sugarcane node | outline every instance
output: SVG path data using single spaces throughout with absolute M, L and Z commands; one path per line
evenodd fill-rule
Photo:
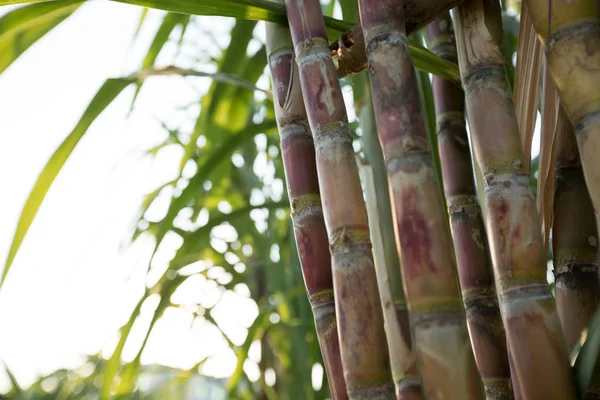
M 582 21 L 576 24 L 567 26 L 557 30 L 551 34 L 546 43 L 546 50 L 549 54 L 555 45 L 559 42 L 570 39 L 575 38 L 578 40 L 582 40 L 588 56 L 593 56 L 598 50 L 600 43 L 597 36 L 600 35 L 600 24 L 597 19 L 591 19 L 588 21 Z
M 465 315 L 463 311 L 463 307 L 459 299 L 453 299 L 447 302 L 439 302 L 435 304 L 417 305 L 411 309 L 410 322 L 413 329 L 419 328 L 424 329 L 446 325 L 450 325 L 463 326 L 465 323 Z

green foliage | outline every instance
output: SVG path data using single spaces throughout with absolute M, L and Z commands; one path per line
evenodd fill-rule
M 68 17 L 80 7 L 82 1 L 74 1 L 70 0 L 57 2 L 34 4 L 17 9 L 4 15 L 0 20 L 0 73 L 7 69 L 19 56 L 38 40 Z

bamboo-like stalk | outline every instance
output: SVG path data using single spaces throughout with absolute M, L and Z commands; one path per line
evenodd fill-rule
M 528 175 L 524 168 L 523 153 L 511 94 L 507 84 L 504 68 L 505 61 L 499 47 L 502 40 L 501 12 L 499 2 L 482 0 L 468 0 L 454 11 L 460 72 L 466 94 L 466 101 L 473 143 L 477 161 L 481 166 L 485 181 L 486 227 L 503 321 L 513 365 L 512 376 L 518 383 L 520 391 L 524 399 L 574 399 L 575 391 L 567 357 L 567 349 L 553 299 L 546 281 L 546 261 L 539 218 Z
M 369 93 L 368 83 L 366 79 L 356 79 L 366 87 L 359 107 L 359 123 L 362 130 L 362 140 L 365 159 L 359 164 L 364 187 L 375 266 L 384 319 L 389 350 L 392 375 L 396 390 L 396 399 L 409 400 L 418 400 L 423 398 L 415 353 L 412 348 L 412 339 L 407 304 L 402 286 L 399 258 L 394 237 L 394 229 L 387 176 L 383 155 L 378 139 L 373 108 Z M 361 78 L 367 76 L 356 75 Z
M 348 394 L 351 399 L 390 399 L 394 397 L 394 390 L 391 379 L 387 346 L 370 242 L 367 215 L 344 104 L 340 87 L 329 51 L 325 26 L 319 0 L 286 0 L 287 13 L 295 49 L 304 101 L 315 144 L 317 169 L 326 226 L 331 250 L 335 299 L 341 354 Z
M 333 400 L 348 399 L 341 360 L 335 313 L 331 259 L 320 197 L 313 140 L 307 118 L 300 87 L 291 36 L 288 28 L 280 24 L 266 23 L 268 62 L 273 82 L 275 111 L 281 139 L 282 156 L 291 206 L 295 237 L 304 279 L 309 299 L 313 310 L 318 338 Z
M 598 235 L 592 203 L 585 183 L 576 141 L 571 124 L 567 122 L 565 128 L 558 132 L 556 147 L 556 162 L 552 243 L 555 280 L 555 296 L 559 315 L 569 349 L 573 349 L 600 303 L 600 278 L 597 261 Z
M 414 332 L 416 350 L 426 398 L 431 399 L 483 399 L 483 393 L 473 356 L 461 302 L 452 246 L 443 202 L 437 179 L 422 113 L 415 71 L 410 57 L 405 33 L 402 2 L 390 0 L 360 0 L 359 4 L 361 13 L 361 24 L 365 40 L 377 127 L 387 168 L 394 215 L 396 236 L 400 254 L 403 279 L 411 317 L 411 326 Z
M 536 30 L 545 44 L 548 58 L 548 64 L 566 111 L 574 126 L 586 181 L 595 211 L 598 226 L 600 226 L 600 155 L 600 3 L 596 0 L 581 0 L 577 1 L 567 0 L 528 0 L 529 11 Z
M 444 187 L 463 298 L 472 345 L 477 365 L 484 384 L 487 399 L 513 399 L 513 393 L 507 351 L 506 337 L 503 328 L 494 285 L 494 279 L 482 215 L 478 202 L 473 177 L 471 156 L 465 124 L 464 105 L 464 93 L 461 87 L 447 80 L 433 76 L 433 88 L 437 123 L 438 143 Z M 456 63 L 457 57 L 455 37 L 450 13 L 446 13 L 427 26 L 428 46 L 433 53 L 449 61 Z

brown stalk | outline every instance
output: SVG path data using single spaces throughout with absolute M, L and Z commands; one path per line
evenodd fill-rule
M 281 138 L 282 155 L 291 207 L 296 242 L 303 275 L 309 299 L 313 310 L 318 338 L 333 400 L 348 399 L 341 361 L 335 313 L 331 260 L 320 198 L 313 140 L 307 118 L 302 96 L 291 36 L 288 28 L 280 24 L 266 23 L 268 62 L 273 82 L 275 111 Z
M 287 0 L 286 4 L 289 25 L 292 33 L 304 101 L 315 144 L 317 169 L 325 222 L 331 250 L 335 300 L 339 333 L 341 355 L 349 399 L 394 399 L 394 389 L 391 378 L 387 345 L 373 261 L 366 210 L 344 104 L 340 87 L 329 51 L 325 27 L 319 0 Z
M 553 227 L 552 242 L 555 279 L 555 295 L 557 307 L 569 349 L 573 349 L 600 303 L 600 277 L 596 258 L 598 234 L 591 200 L 585 182 L 572 125 L 566 120 L 561 130 L 557 132 Z
M 415 71 L 409 53 L 401 1 L 385 0 L 360 0 L 359 4 L 362 28 L 365 39 L 376 122 L 389 178 L 397 242 L 399 248 L 405 291 L 409 307 L 418 361 L 426 399 L 483 399 L 483 393 L 473 356 L 461 301 L 448 225 L 422 113 Z
M 575 392 L 567 355 L 567 349 L 554 301 L 546 281 L 546 261 L 539 218 L 525 165 L 520 135 L 513 105 L 504 70 L 505 61 L 499 47 L 502 40 L 501 9 L 498 1 L 468 0 L 454 11 L 460 71 L 465 91 L 473 144 L 478 162 L 481 166 L 485 182 L 486 226 L 501 311 L 510 353 L 513 363 L 512 375 L 524 399 L 575 399 Z
M 433 86 L 438 132 L 438 141 L 444 189 L 450 217 L 450 222 L 463 298 L 474 355 L 485 389 L 487 399 L 514 399 L 507 352 L 506 338 L 503 327 L 494 286 L 494 279 L 482 215 L 478 202 L 473 176 L 471 156 L 465 123 L 464 106 L 464 93 L 461 87 L 447 80 L 433 76 Z M 446 13 L 427 26 L 428 47 L 438 56 L 452 62 L 457 63 L 456 42 L 450 13 Z
M 416 355 L 412 345 L 412 336 L 406 299 L 403 291 L 399 257 L 394 236 L 394 225 L 389 193 L 388 179 L 382 151 L 378 138 L 373 107 L 368 86 L 368 76 L 356 75 L 353 80 L 363 84 L 365 88 L 359 107 L 359 121 L 362 132 L 362 141 L 365 158 L 359 165 L 364 187 L 372 242 L 374 259 L 388 342 L 392 375 L 398 399 L 409 400 L 418 400 L 423 399 L 420 377 L 418 371 Z

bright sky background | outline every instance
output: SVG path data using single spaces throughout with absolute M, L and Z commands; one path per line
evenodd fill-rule
M 123 246 L 143 196 L 174 176 L 179 154 L 165 150 L 154 161 L 142 155 L 142 151 L 160 142 L 165 136 L 158 119 L 180 123 L 180 116 L 168 114 L 174 107 L 194 101 L 196 95 L 189 83 L 177 78 L 155 78 L 146 83 L 131 119 L 126 118 L 133 91 L 128 89 L 95 122 L 55 182 L 25 240 L 0 295 L 0 357 L 6 362 L 23 386 L 30 384 L 37 376 L 61 367 L 74 367 L 82 362 L 81 354 L 110 353 L 118 337 L 116 331 L 127 319 L 142 290 L 151 241 L 142 240 L 129 249 Z M 106 78 L 124 75 L 136 68 L 160 21 L 161 12 L 152 11 L 132 54 L 131 40 L 140 15 L 140 8 L 112 2 L 90 2 L 33 47 L 0 76 L 0 185 L 4 190 L 0 210 L 0 263 L 4 263 L 21 208 L 45 162 L 73 127 L 94 94 Z M 231 374 L 236 359 L 212 327 L 195 323 L 190 331 L 191 316 L 182 310 L 170 310 L 156 327 L 142 361 L 188 368 L 207 355 L 217 354 L 213 362 L 208 362 L 203 372 L 223 377 Z M 224 298 L 223 309 L 236 309 L 241 317 L 223 321 L 223 326 L 237 344 L 245 339 L 245 329 L 256 316 L 256 307 L 241 294 Z M 199 278 L 186 285 L 173 299 L 181 302 L 212 301 L 216 295 Z M 217 30 L 228 29 L 228 19 L 206 18 L 207 24 Z M 158 60 L 166 64 L 172 61 L 173 49 L 166 49 Z M 209 82 L 198 78 L 194 83 L 195 89 L 205 89 Z M 124 356 L 130 360 L 138 349 L 127 345 Z M 0 367 L 0 392 L 7 389 L 7 381 Z M 251 377 L 256 371 L 256 364 L 248 363 L 246 370 Z M 534 155 L 540 150 L 534 139 Z M 348 100 L 352 96 L 346 89 L 344 95 Z M 257 348 L 250 355 L 256 360 Z M 2 7 L 0 15 L 11 8 Z
M 146 83 L 132 118 L 125 119 L 134 91 L 128 89 L 95 122 L 57 178 L 23 244 L 0 295 L 0 355 L 23 386 L 30 384 L 37 376 L 61 367 L 76 366 L 82 362 L 81 354 L 110 353 L 118 337 L 117 330 L 127 319 L 142 290 L 151 242 L 142 240 L 129 249 L 123 246 L 144 195 L 175 176 L 179 153 L 166 150 L 153 161 L 141 153 L 165 138 L 158 119 L 180 123 L 181 116 L 169 114 L 174 107 L 195 101 L 196 96 L 191 85 L 178 78 L 154 78 Z M 141 8 L 111 2 L 90 2 L 28 51 L 0 77 L 0 131 L 3 137 L 0 155 L 0 184 L 5 194 L 0 207 L 0 261 L 4 263 L 21 208 L 36 178 L 50 156 L 74 126 L 92 97 L 106 78 L 124 75 L 137 67 L 160 21 L 161 12 L 151 12 L 132 54 L 131 40 L 139 19 Z M 206 356 L 215 353 L 219 356 L 205 365 L 204 372 L 223 377 L 231 374 L 236 360 L 216 331 L 208 325 L 196 322 L 190 331 L 191 314 L 171 308 L 157 325 L 142 359 L 143 363 L 162 363 L 170 366 L 188 368 Z M 243 295 L 229 294 L 222 301 L 224 309 L 237 308 L 241 317 L 223 322 L 223 327 L 239 345 L 245 338 L 245 329 L 256 316 L 256 306 Z M 192 280 L 173 297 L 174 302 L 214 301 L 215 293 L 199 279 Z M 216 31 L 229 28 L 231 21 L 216 18 L 206 20 Z M 167 64 L 172 62 L 174 50 L 168 47 L 157 61 Z M 210 82 L 200 78 L 194 80 L 195 89 L 205 90 Z M 137 351 L 136 346 L 126 346 L 124 357 L 131 360 Z M 6 375 L 0 371 L 0 392 L 7 389 Z M 251 362 L 246 369 L 250 376 L 255 369 Z M 145 314 L 153 311 L 150 303 Z M 0 15 L 10 9 L 2 7 Z

